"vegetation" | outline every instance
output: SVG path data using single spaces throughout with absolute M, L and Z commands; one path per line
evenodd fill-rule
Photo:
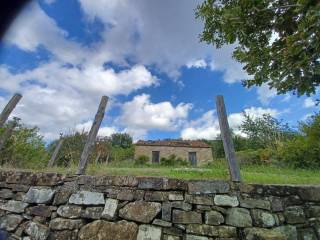
M 46 164 L 48 160 L 48 155 L 46 151 L 45 144 L 42 137 L 39 133 L 39 129 L 35 127 L 30 128 L 20 123 L 19 120 L 15 119 L 15 128 L 14 128 L 11 136 L 5 141 L 2 149 L 0 149 L 0 161 L 2 166 L 14 166 L 18 168 L 33 168 L 42 169 Z M 0 131 L 0 136 L 3 136 L 3 134 L 10 126 L 13 122 L 8 122 Z
M 259 86 L 264 83 L 268 84 L 270 88 L 274 88 L 280 93 L 285 93 L 291 91 L 299 95 L 310 94 L 314 94 L 320 83 L 320 4 L 318 0 L 261 0 L 257 1 L 247 0 L 206 0 L 197 7 L 196 16 L 204 22 L 204 28 L 202 33 L 200 39 L 219 48 L 226 44 L 237 44 L 232 56 L 244 65 L 244 69 L 249 73 L 249 78 L 243 82 L 246 87 L 250 87 L 255 85 Z
M 320 168 L 320 114 L 317 114 L 309 118 L 306 122 L 301 122 L 299 129 L 301 133 L 291 140 L 280 145 L 279 150 L 277 154 L 279 161 L 284 163 L 295 168 L 308 168 L 315 169 Z
M 240 127 L 245 136 L 233 135 L 237 158 L 241 167 L 241 173 L 245 182 L 270 183 L 297 183 L 301 184 L 320 183 L 320 178 L 318 173 L 320 166 L 320 112 L 304 122 L 300 122 L 298 130 L 294 131 L 286 124 L 268 115 L 264 115 L 260 117 L 254 117 L 244 114 L 244 121 Z M 162 176 L 191 179 L 228 179 L 229 175 L 227 168 L 221 139 L 206 141 L 212 148 L 214 155 L 214 161 L 204 166 L 191 167 L 188 162 L 174 155 L 161 159 L 159 164 L 151 164 L 149 156 L 139 156 L 133 160 L 134 148 L 130 135 L 117 133 L 109 137 L 99 138 L 96 142 L 90 159 L 88 171 L 89 174 L 132 175 L 155 176 Z M 54 141 L 46 147 L 38 128 L 30 128 L 17 121 L 12 135 L 5 143 L 0 156 L 2 166 L 27 169 L 45 169 L 49 158 L 57 144 L 58 140 Z M 56 168 L 46 170 L 75 173 L 87 135 L 87 132 L 74 132 L 62 137 L 64 141 L 58 156 Z M 10 121 L 0 132 L 1 137 L 11 123 Z
M 160 159 L 160 165 L 165 166 L 188 166 L 190 165 L 189 162 L 181 158 L 176 156 L 176 155 L 173 154 L 171 155 L 167 158 L 163 157 Z
M 136 160 L 135 158 L 135 165 L 137 166 L 141 166 L 148 165 L 150 163 L 150 159 L 149 157 L 145 155 L 140 155 L 142 156 L 138 156 Z

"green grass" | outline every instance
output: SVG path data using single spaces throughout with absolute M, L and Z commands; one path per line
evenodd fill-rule
M 214 164 L 204 167 L 193 168 L 187 167 L 168 167 L 151 165 L 149 166 L 136 166 L 130 162 L 125 162 L 107 165 L 102 164 L 96 165 L 88 165 L 87 174 L 92 175 L 112 175 L 116 176 L 120 175 L 145 176 L 166 177 L 184 179 L 204 179 L 202 180 L 216 179 L 229 180 L 229 175 L 225 161 L 217 160 Z M 299 169 L 281 168 L 273 166 L 247 165 L 241 167 L 241 174 L 244 182 L 249 183 L 280 184 L 320 184 L 320 175 L 318 171 Z M 55 168 L 45 170 L 51 172 L 76 173 L 76 165 L 69 168 Z

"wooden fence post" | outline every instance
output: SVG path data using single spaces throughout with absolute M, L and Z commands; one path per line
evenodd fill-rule
M 226 158 L 227 158 L 230 176 L 232 181 L 237 182 L 241 182 L 241 178 L 239 165 L 236 159 L 235 153 L 234 146 L 231 133 L 229 127 L 226 110 L 225 107 L 223 96 L 217 96 L 216 99 L 216 105 L 219 122 L 220 127 L 221 135 L 223 142 L 224 150 Z
M 60 138 L 58 143 L 48 163 L 48 166 L 46 167 L 50 167 L 49 168 L 54 166 L 55 164 L 55 162 L 61 147 L 63 143 L 63 135 L 64 134 L 60 133 Z
M 18 103 L 22 97 L 22 95 L 17 93 L 16 93 L 10 100 L 7 104 L 3 110 L 0 115 L 0 128 L 3 127 L 4 124 L 7 120 L 9 116 Z
M 85 172 L 87 166 L 87 162 L 96 139 L 97 135 L 99 129 L 105 113 L 105 109 L 108 101 L 108 97 L 106 96 L 102 96 L 98 109 L 97 113 L 96 113 L 94 121 L 91 128 L 85 145 L 82 153 L 80 159 L 77 172 L 78 175 L 83 175 Z

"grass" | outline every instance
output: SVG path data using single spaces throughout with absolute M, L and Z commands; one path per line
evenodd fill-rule
M 229 178 L 226 162 L 218 159 L 215 163 L 209 166 L 195 168 L 185 167 L 170 167 L 150 165 L 146 166 L 136 166 L 131 162 L 123 162 L 115 164 L 106 165 L 102 164 L 96 165 L 88 165 L 87 174 L 92 175 L 112 175 L 116 176 L 121 175 L 146 176 L 166 177 L 184 179 L 201 179 L 205 180 L 214 179 L 228 180 Z M 320 176 L 319 171 L 313 170 L 281 168 L 275 166 L 257 165 L 245 165 L 241 167 L 241 173 L 244 183 L 251 183 L 276 184 L 312 184 L 310 185 L 320 184 Z M 58 168 L 48 169 L 45 171 L 67 173 L 76 173 L 76 165 L 69 168 Z

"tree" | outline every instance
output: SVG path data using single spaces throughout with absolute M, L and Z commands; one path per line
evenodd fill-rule
M 204 21 L 204 29 L 199 39 L 220 48 L 225 44 L 237 44 L 232 56 L 241 63 L 244 64 L 244 68 L 251 78 L 244 80 L 243 84 L 247 87 L 260 86 L 265 83 L 271 88 L 277 89 L 278 94 L 289 92 L 297 93 L 297 96 L 314 94 L 320 83 L 320 4 L 319 0 L 263 0 L 256 1 L 250 0 L 206 0 L 201 4 L 197 6 L 196 13 L 196 17 Z
M 46 165 L 48 160 L 48 156 L 45 148 L 45 144 L 42 137 L 39 133 L 39 129 L 36 127 L 31 128 L 26 126 L 19 122 L 16 122 L 16 125 L 14 129 L 10 138 L 6 141 L 4 146 L 0 153 L 0 161 L 1 165 L 5 164 L 11 167 L 30 168 L 36 168 L 40 169 Z M 0 134 L 4 132 L 7 127 L 9 127 L 9 122 L 4 128 L 0 129 Z
M 123 148 L 128 148 L 132 146 L 132 138 L 129 134 L 125 133 L 115 133 L 111 135 L 111 140 L 112 146 L 117 146 Z
M 271 147 L 269 148 L 275 149 L 279 143 L 286 141 L 290 139 L 294 136 L 294 131 L 286 124 L 285 124 L 273 117 L 269 114 L 265 114 L 261 117 L 254 118 L 246 113 L 243 113 L 244 117 L 244 121 L 242 123 L 240 127 L 241 131 L 247 135 L 249 148 L 253 149 L 266 148 Z
M 297 135 L 291 140 L 287 142 L 280 147 L 277 152 L 277 157 L 280 161 L 285 163 L 293 167 L 298 168 L 314 168 L 312 169 L 320 168 L 320 113 L 317 113 L 304 122 L 300 122 L 299 127 L 299 134 Z

